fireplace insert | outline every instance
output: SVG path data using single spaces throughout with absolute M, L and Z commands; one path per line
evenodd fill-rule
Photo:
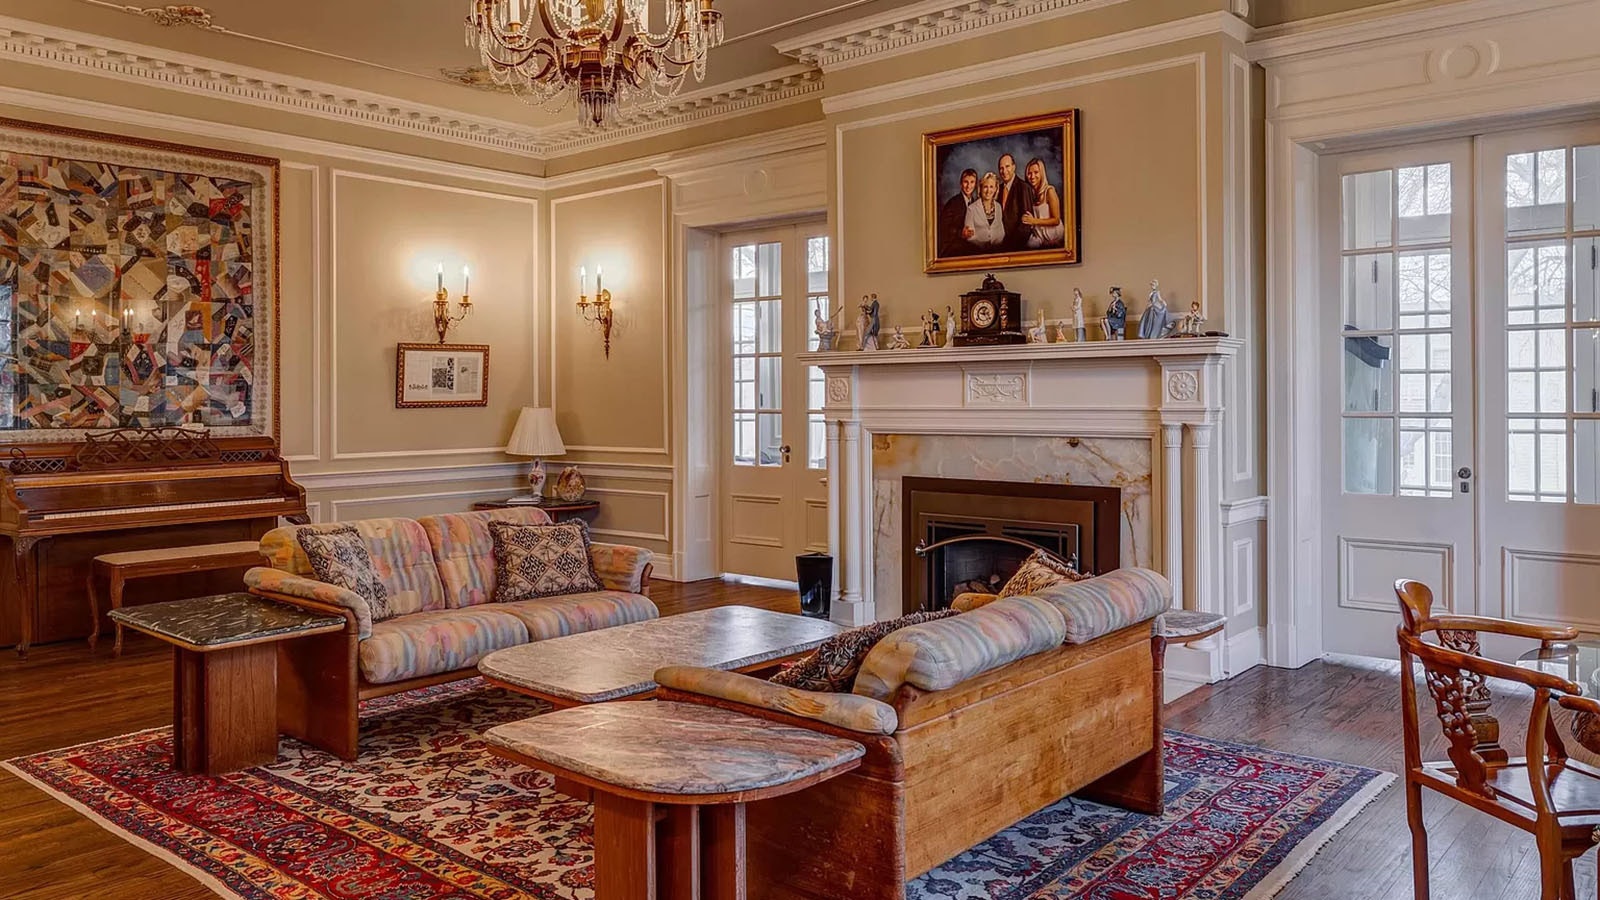
M 1120 566 L 1120 528 L 1121 490 L 1107 487 L 908 477 L 902 479 L 903 536 L 903 612 L 946 608 L 963 592 L 992 593 L 998 591 L 1035 549 L 1043 549 L 1088 574 L 1103 574 Z M 915 551 L 918 546 L 934 548 L 922 556 Z

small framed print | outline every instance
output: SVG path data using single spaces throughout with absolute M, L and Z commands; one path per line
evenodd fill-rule
M 489 345 L 402 343 L 397 346 L 396 408 L 459 407 L 484 407 L 488 405 L 489 363 Z

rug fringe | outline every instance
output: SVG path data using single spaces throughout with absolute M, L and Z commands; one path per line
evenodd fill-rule
M 242 896 L 230 889 L 217 878 L 165 849 L 116 825 L 92 809 L 44 782 L 27 773 L 9 761 L 0 762 L 0 768 L 6 771 L 73 810 L 104 830 L 158 859 L 197 881 L 203 886 L 221 897 L 231 900 L 246 900 Z
M 1398 779 L 1394 773 L 1380 772 L 1371 782 L 1344 804 L 1337 814 L 1326 821 L 1296 846 L 1294 850 L 1240 900 L 1269 900 L 1279 893 L 1310 864 L 1319 852 L 1366 808 Z

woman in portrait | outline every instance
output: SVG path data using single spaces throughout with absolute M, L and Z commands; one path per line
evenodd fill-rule
M 999 187 L 998 176 L 991 172 L 981 178 L 978 200 L 970 205 L 967 213 L 965 233 L 969 235 L 967 239 L 970 245 L 979 252 L 995 251 L 1000 248 L 1005 238 L 1005 230 L 1002 207 L 998 201 Z
M 1061 213 L 1061 200 L 1056 190 L 1047 180 L 1044 161 L 1035 157 L 1026 166 L 1025 177 L 1033 192 L 1034 204 L 1027 214 L 1023 215 L 1022 222 L 1029 230 L 1026 246 L 1030 249 L 1055 248 L 1064 246 L 1065 230 Z

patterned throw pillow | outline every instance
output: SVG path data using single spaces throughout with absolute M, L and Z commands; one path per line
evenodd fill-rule
M 349 590 L 365 599 L 371 609 L 373 621 L 382 621 L 394 615 L 389 606 L 387 590 L 379 579 L 371 557 L 359 532 L 355 527 L 348 525 L 324 530 L 301 529 L 296 536 L 318 580 Z
M 1042 550 L 1035 550 L 997 594 L 999 598 L 1032 595 L 1045 588 L 1063 583 L 1087 580 L 1092 576 L 1084 575 Z
M 816 692 L 849 693 L 863 661 L 874 646 L 886 636 L 902 628 L 957 615 L 957 610 L 947 609 L 914 613 L 894 620 L 879 622 L 842 632 L 826 640 L 809 654 L 790 664 L 768 680 L 773 684 Z
M 496 585 L 492 601 L 498 603 L 600 591 L 604 588 L 594 569 L 589 550 L 590 540 L 586 524 L 580 520 L 556 525 L 524 525 L 497 521 L 490 523 L 496 572 Z

